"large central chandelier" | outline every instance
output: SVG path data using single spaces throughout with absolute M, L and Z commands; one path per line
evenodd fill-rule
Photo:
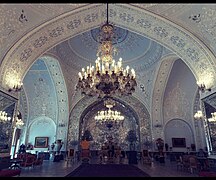
M 102 130 L 107 130 L 108 128 L 109 132 L 111 130 L 116 130 L 123 126 L 124 118 L 124 117 L 120 112 L 115 110 L 116 111 L 111 110 L 115 105 L 115 101 L 112 100 L 112 99 L 108 99 L 104 101 L 104 106 L 108 109 L 106 110 L 98 111 L 96 116 L 95 117 L 97 127 Z
M 101 26 L 101 31 L 99 35 L 98 40 L 100 43 L 97 54 L 97 58 L 95 62 L 95 66 L 90 65 L 85 68 L 82 68 L 82 72 L 78 72 L 79 78 L 76 88 L 81 90 L 81 94 L 85 95 L 103 97 L 107 95 L 117 94 L 120 95 L 130 95 L 134 92 L 137 85 L 135 77 L 135 70 L 130 68 L 128 65 L 126 68 L 123 68 L 122 63 L 122 58 L 119 58 L 119 60 L 117 63 L 113 57 L 117 53 L 117 49 L 113 47 L 113 43 L 116 39 L 114 31 L 114 26 L 108 22 L 108 3 L 107 6 L 107 20 L 105 24 Z

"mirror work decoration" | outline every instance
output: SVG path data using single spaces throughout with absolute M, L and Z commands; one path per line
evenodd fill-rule
M 10 153 L 11 144 L 12 142 L 13 124 L 13 118 L 16 105 L 17 101 L 17 99 L 11 96 L 0 90 L 0 111 L 2 115 L 2 117 L 0 120 L 0 153 Z M 5 117 L 4 119 L 3 117 L 3 113 Z M 7 120 L 6 118 L 7 116 Z
M 202 99 L 202 101 L 204 105 L 206 115 L 207 123 L 206 127 L 206 131 L 209 132 L 210 137 L 209 138 L 211 145 L 210 144 L 210 149 L 211 153 L 215 154 L 216 150 L 216 121 L 210 121 L 211 118 L 212 120 L 212 113 L 216 112 L 216 92 Z

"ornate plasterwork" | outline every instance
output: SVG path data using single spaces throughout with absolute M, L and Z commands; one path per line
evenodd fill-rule
M 151 13 L 139 8 L 133 7 L 127 4 L 110 4 L 110 20 L 121 27 L 131 30 L 143 35 L 147 36 L 152 39 L 159 42 L 173 51 L 182 58 L 191 69 L 198 81 L 202 80 L 203 76 L 208 76 L 209 82 L 205 82 L 207 87 L 213 86 L 215 73 L 213 56 L 205 46 L 195 37 L 187 31 L 171 22 Z M 24 37 L 13 46 L 4 58 L 0 81 L 3 87 L 7 87 L 8 79 L 15 76 L 17 78 L 22 78 L 25 72 L 35 59 L 56 44 L 70 37 L 72 37 L 80 33 L 98 26 L 103 22 L 103 18 L 105 7 L 101 5 L 96 5 L 93 4 L 70 12 L 48 22 L 36 28 Z
M 13 43 L 19 39 L 29 31 L 33 29 L 39 25 L 45 23 L 45 22 L 62 14 L 75 9 L 87 5 L 85 4 L 78 4 L 73 3 L 61 4 L 29 4 L 31 3 L 25 4 L 12 4 L 8 3 L 10 4 L 1 4 L 0 7 L 0 57 L 1 61 L 4 56 L 4 55 Z
M 147 136 L 151 137 L 151 128 L 150 116 L 147 110 L 143 105 L 142 103 L 141 103 L 135 98 L 131 96 L 127 96 L 125 97 L 121 97 L 121 101 L 131 107 L 137 115 L 139 121 L 140 129 L 140 137 L 141 145 L 144 141 L 144 137 Z M 81 99 L 72 110 L 70 114 L 69 120 L 68 139 L 67 141 L 69 146 L 71 141 L 80 139 L 79 138 L 79 126 L 81 118 L 81 116 L 84 110 L 93 103 L 94 103 L 98 100 L 97 99 L 96 97 L 85 97 Z
M 32 73 L 27 74 L 24 85 L 28 86 L 30 81 L 35 82 L 28 87 L 24 86 L 24 90 L 27 88 L 27 92 L 28 96 L 26 96 L 23 90 L 21 91 L 20 98 L 20 104 L 19 109 L 21 109 L 23 113 L 22 112 L 25 122 L 23 131 L 30 130 L 26 127 L 36 118 L 41 116 L 45 118 L 49 118 L 48 117 L 54 121 L 56 125 L 56 138 L 61 139 L 66 143 L 67 135 L 68 120 L 69 114 L 67 90 L 66 87 L 59 63 L 55 58 L 48 56 L 43 56 L 33 65 L 31 70 L 34 74 L 32 78 Z M 27 97 L 30 99 L 27 103 Z M 43 63 L 43 66 L 39 65 Z
M 65 142 L 66 142 L 67 137 L 68 117 L 69 114 L 67 90 L 66 86 L 62 73 L 61 69 L 57 60 L 51 57 L 47 56 L 43 56 L 42 58 L 46 64 L 47 67 L 50 73 L 52 79 L 55 85 L 54 85 L 56 92 L 57 101 L 58 107 L 58 120 L 56 134 L 56 138 L 58 139 L 62 139 L 64 143 Z
M 167 82 L 168 78 L 174 62 L 177 58 L 176 56 L 169 56 L 166 58 L 164 58 L 159 67 L 157 75 L 155 80 L 154 81 L 154 86 L 151 97 L 155 97 L 151 99 L 153 100 L 152 101 L 151 106 L 152 124 L 154 139 L 160 138 L 164 137 L 162 135 L 162 128 L 160 128 L 160 126 L 162 127 L 164 123 L 163 121 L 162 110 L 161 104 L 163 104 L 163 100 L 164 92 Z
M 184 117 L 188 117 L 187 113 L 189 112 L 184 110 L 189 106 L 189 102 L 185 95 L 186 94 L 180 86 L 179 82 L 176 82 L 175 87 L 169 92 L 167 97 L 165 97 L 164 102 L 164 110 L 165 108 L 164 115 L 164 119 L 180 118 Z M 173 108 L 170 108 L 171 107 Z
M 208 87 L 214 85 L 213 77 L 215 76 L 215 70 L 213 67 L 215 63 L 213 55 L 210 56 L 211 52 L 200 42 L 191 34 L 185 30 L 172 23 L 162 19 L 161 17 L 151 16 L 151 14 L 146 12 L 146 14 L 141 13 L 139 14 L 134 14 L 127 12 L 132 9 L 129 7 L 124 7 L 124 12 L 128 13 L 123 13 L 115 17 L 115 22 L 119 24 L 124 27 L 127 23 L 127 28 L 132 30 L 132 27 L 136 27 L 135 31 L 140 33 L 144 35 L 147 34 L 151 38 L 162 44 L 167 47 L 173 51 L 183 59 L 192 71 L 198 81 L 203 81 L 202 76 L 206 76 L 210 79 L 204 81 Z M 114 7 L 114 11 L 121 6 L 121 5 Z M 135 26 L 130 26 L 132 24 Z M 122 11 L 117 11 L 120 12 Z
M 185 8 L 189 5 L 187 4 L 188 5 L 182 4 L 176 4 L 172 3 L 168 4 L 169 3 L 164 4 L 160 3 L 158 4 L 154 3 L 156 4 L 151 3 L 145 4 L 140 4 L 142 3 L 137 4 L 131 3 L 131 5 L 138 6 L 136 7 L 142 8 L 157 14 L 160 15 L 167 16 L 167 18 L 172 18 L 176 16 L 176 13 L 177 15 L 179 11 L 185 10 Z

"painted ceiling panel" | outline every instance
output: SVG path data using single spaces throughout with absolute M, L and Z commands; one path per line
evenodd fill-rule
M 151 42 L 150 40 L 137 34 L 128 31 L 121 28 L 116 27 L 116 31 L 114 31 L 115 34 L 117 38 L 117 44 L 114 40 L 113 43 L 117 49 L 119 51 L 115 57 L 117 61 L 121 56 L 124 60 L 124 62 L 127 62 L 138 58 L 136 57 L 141 57 L 145 55 L 148 49 L 150 48 Z M 69 40 L 68 42 L 71 49 L 76 54 L 83 59 L 88 61 L 89 62 L 94 63 L 97 57 L 96 55 L 97 53 L 97 47 L 99 46 L 99 42 L 97 42 L 97 39 L 99 35 L 99 28 L 89 31 L 84 33 Z
M 32 65 L 31 69 L 30 67 L 30 71 L 33 70 L 46 70 L 47 72 L 47 68 L 43 60 L 39 59 Z

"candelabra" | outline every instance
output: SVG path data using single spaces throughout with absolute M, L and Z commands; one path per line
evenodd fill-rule
M 199 83 L 198 86 L 199 90 L 203 93 L 206 91 L 211 91 L 211 88 L 206 88 L 205 84 L 203 83 Z
M 16 92 L 20 91 L 22 89 L 23 83 L 20 81 L 18 82 L 17 83 L 13 85 L 13 87 L 8 89 L 9 92 L 13 91 Z

